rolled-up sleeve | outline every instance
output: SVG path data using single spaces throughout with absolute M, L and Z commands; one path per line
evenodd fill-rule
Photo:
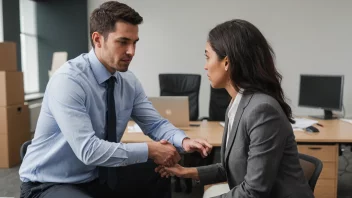
M 146 162 L 148 158 L 148 148 L 146 143 L 134 143 L 128 144 L 109 142 L 101 139 L 96 136 L 92 124 L 90 116 L 87 112 L 86 103 L 86 91 L 78 79 L 67 74 L 59 73 L 61 74 L 54 75 L 50 81 L 47 88 L 47 97 L 49 109 L 53 117 L 56 121 L 65 139 L 68 143 L 79 160 L 87 165 L 104 166 L 112 167 L 121 166 L 137 163 Z

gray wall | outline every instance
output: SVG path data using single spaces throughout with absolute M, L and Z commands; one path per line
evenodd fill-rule
M 37 16 L 38 51 L 39 63 L 39 83 L 41 93 L 45 90 L 48 80 L 48 70 L 50 70 L 52 62 L 52 56 L 55 51 L 68 51 L 68 60 L 88 51 L 87 46 L 87 10 L 87 0 L 49 0 L 46 2 L 39 2 L 36 4 Z
M 2 0 L 0 0 L 0 42 L 4 41 L 3 40 L 3 15 L 2 4 Z
M 329 0 L 290 0 L 286 1 L 276 0 L 254 0 L 250 1 L 230 0 L 182 0 L 174 1 L 154 0 L 143 1 L 139 0 L 122 0 L 139 12 L 144 18 L 144 23 L 140 27 L 140 41 L 137 46 L 136 55 L 131 64 L 131 69 L 141 81 L 148 96 L 159 96 L 158 74 L 163 72 L 198 73 L 202 75 L 200 98 L 200 116 L 208 115 L 209 95 L 209 83 L 203 67 L 205 62 L 204 49 L 208 31 L 217 24 L 233 18 L 241 18 L 249 21 L 258 27 L 270 42 L 276 54 L 277 67 L 283 76 L 282 86 L 296 115 L 324 114 L 322 110 L 298 107 L 299 74 L 345 74 L 344 101 L 347 113 L 352 116 L 352 65 L 351 61 L 352 31 L 351 21 L 352 17 L 352 1 L 348 0 L 333 1 Z M 91 12 L 106 0 L 88 0 L 88 12 Z
M 19 4 L 19 0 L 2 0 L 2 13 L 3 13 L 2 17 L 3 21 L 2 20 L 3 26 L 3 40 L 6 41 L 11 41 L 16 43 L 17 57 L 17 67 L 20 72 L 21 68 L 21 53 L 20 32 L 20 21 Z M 1 26 L 1 21 L 0 24 Z

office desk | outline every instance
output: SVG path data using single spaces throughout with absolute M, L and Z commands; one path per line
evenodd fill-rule
M 317 157 L 323 162 L 323 169 L 316 186 L 315 191 L 315 196 L 318 198 L 337 198 L 338 161 L 339 143 L 352 143 L 352 124 L 338 120 L 318 120 L 323 127 L 315 125 L 319 130 L 321 132 L 315 133 L 310 133 L 302 131 L 296 131 L 294 132 L 298 146 L 299 153 L 302 153 Z M 208 122 L 204 121 L 202 122 L 191 122 L 200 124 L 200 127 L 189 127 L 184 129 L 185 133 L 192 138 L 205 138 L 214 146 L 221 146 L 223 131 L 223 127 L 217 122 Z M 151 141 L 151 139 L 142 133 L 128 133 L 126 130 L 121 142 L 142 142 Z M 135 123 L 130 121 L 129 125 L 133 125 Z
M 207 139 L 207 140 L 211 145 L 216 146 L 221 146 L 222 138 L 222 136 L 224 128 L 217 122 L 198 121 L 194 122 L 189 122 L 192 124 L 199 124 L 200 126 L 189 127 L 180 129 L 184 130 L 188 137 L 193 138 L 202 138 Z M 152 140 L 147 136 L 146 136 L 142 133 L 132 133 L 128 132 L 127 127 L 122 138 L 121 142 L 131 143 L 138 142 L 147 142 Z M 131 121 L 128 124 L 128 126 L 133 126 L 135 122 Z
M 296 131 L 294 132 L 298 146 L 298 151 L 302 153 L 317 157 L 319 159 L 323 162 L 323 169 L 321 174 L 318 180 L 315 190 L 315 196 L 318 198 L 336 198 L 337 196 L 338 168 L 339 144 L 344 143 L 352 143 L 352 124 L 343 121 L 337 120 L 320 120 L 314 119 L 324 126 L 313 125 L 320 130 L 316 133 L 311 133 L 300 131 Z

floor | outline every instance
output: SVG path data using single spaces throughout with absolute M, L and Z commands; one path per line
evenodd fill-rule
M 348 147 L 343 153 L 343 155 L 339 157 L 339 171 L 338 192 L 338 198 L 352 198 L 352 153 Z M 19 167 L 15 167 L 10 169 L 0 169 L 0 198 L 7 197 L 12 197 L 19 198 L 19 187 L 20 183 L 19 179 L 18 172 Z M 202 188 L 199 184 L 194 184 L 193 190 L 191 194 L 187 194 L 183 192 L 179 193 L 173 192 L 172 198 L 201 198 L 203 193 Z

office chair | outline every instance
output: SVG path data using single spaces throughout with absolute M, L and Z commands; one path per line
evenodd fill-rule
M 217 121 L 225 121 L 225 116 L 227 108 L 231 100 L 231 96 L 228 93 L 225 88 L 217 89 L 214 88 L 210 86 L 211 91 L 210 92 L 209 111 L 209 117 L 204 117 L 200 118 L 200 120 Z
M 209 116 L 207 117 L 201 117 L 200 120 L 217 121 L 225 121 L 226 111 L 231 100 L 231 96 L 228 93 L 225 88 L 214 88 L 210 85 L 210 91 L 209 112 Z M 218 147 L 214 147 L 208 157 L 204 159 L 206 165 L 217 163 L 221 163 L 220 154 L 220 150 L 222 150 Z
M 198 121 L 199 111 L 199 95 L 201 80 L 201 75 L 197 74 L 159 74 L 160 96 L 188 96 L 189 100 L 189 113 L 190 117 L 189 120 L 194 121 Z M 189 154 L 184 154 L 182 162 L 183 166 L 193 166 L 198 165 L 201 158 L 200 154 L 196 152 Z M 188 179 L 184 179 L 186 186 L 186 193 L 192 193 L 192 179 L 186 178 Z M 181 182 L 179 177 L 175 177 L 175 192 L 181 192 Z
M 201 75 L 197 74 L 159 74 L 160 97 L 161 96 L 188 96 L 189 98 L 189 105 L 190 121 L 194 121 L 198 120 L 199 110 L 199 95 L 201 80 Z
M 321 160 L 312 156 L 307 155 L 299 153 L 299 156 L 300 164 L 303 170 L 305 176 L 308 181 L 308 183 L 313 192 L 317 181 L 319 177 L 323 167 Z
M 24 142 L 21 147 L 20 150 L 20 157 L 22 161 L 26 153 L 27 149 L 27 147 L 31 144 L 31 140 L 27 140 L 29 141 Z

